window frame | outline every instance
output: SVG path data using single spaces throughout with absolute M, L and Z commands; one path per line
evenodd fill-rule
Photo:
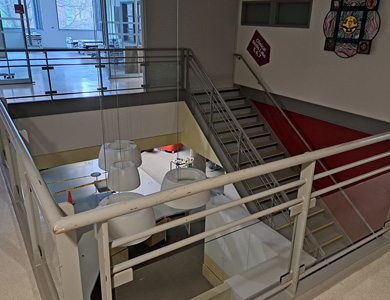
M 39 30 L 43 29 L 42 17 L 41 10 L 40 1 L 38 0 L 26 0 L 30 2 L 30 6 L 31 12 L 29 12 L 29 17 L 30 27 L 33 30 Z M 4 16 L 2 15 L 1 19 L 4 20 L 14 20 L 19 22 L 21 26 L 13 27 L 3 27 L 3 30 L 11 31 L 15 30 L 19 30 L 23 28 L 20 22 L 20 18 L 19 15 L 15 16 L 16 17 L 10 16 Z M 23 18 L 25 22 L 26 20 L 26 14 L 23 14 Z M 33 20 L 34 27 L 31 27 L 31 22 L 30 20 Z M 29 8 L 24 7 L 24 3 L 22 3 L 23 6 L 25 10 Z M 13 4 L 11 8 L 13 11 Z
M 293 28 L 310 28 L 311 19 L 313 3 L 313 0 L 270 0 L 264 1 L 258 0 L 260 1 L 241 1 L 241 26 L 259 26 L 272 27 Z M 279 14 L 279 10 L 280 4 L 297 4 L 300 3 L 309 3 L 309 12 L 307 18 L 307 24 L 303 25 L 291 24 L 279 24 L 278 22 Z M 255 23 L 248 24 L 244 19 L 246 15 L 246 11 L 245 7 L 251 4 L 270 4 L 270 8 L 269 19 L 268 24 L 253 24 Z
M 93 31 L 98 30 L 96 31 L 102 30 L 101 12 L 101 8 L 100 1 L 98 0 L 91 0 L 93 13 L 93 21 L 92 19 L 93 28 L 91 29 L 68 28 L 61 28 L 60 22 L 60 18 L 62 20 L 59 15 L 58 6 L 58 0 L 55 0 L 55 4 L 56 10 L 57 20 L 58 30 L 61 31 Z

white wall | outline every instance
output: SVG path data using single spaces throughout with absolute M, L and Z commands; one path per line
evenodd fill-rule
M 312 103 L 361 115 L 384 121 L 390 122 L 389 80 L 390 76 L 390 58 L 389 54 L 390 44 L 390 1 L 381 1 L 379 7 L 379 13 L 381 17 L 381 27 L 379 32 L 372 43 L 371 53 L 367 55 L 358 54 L 351 58 L 343 59 L 337 56 L 334 52 L 324 51 L 325 39 L 322 28 L 324 19 L 330 8 L 331 0 L 313 0 L 313 5 L 310 28 L 306 29 L 269 27 L 238 26 L 236 49 L 252 66 L 257 74 L 261 76 L 268 86 L 271 92 Z M 260 68 L 246 50 L 256 28 L 271 46 L 271 62 Z M 245 68 L 239 62 L 235 75 L 235 83 L 260 89 L 257 83 Z
M 232 66 L 236 35 L 238 0 L 193 0 L 179 1 L 179 6 L 177 10 L 177 0 L 146 0 L 144 5 L 146 29 L 146 47 L 187 47 L 193 49 L 197 56 L 215 84 L 220 87 L 232 86 L 233 70 Z
M 135 140 L 143 138 L 153 137 L 176 133 L 182 131 L 182 119 L 177 110 L 185 106 L 184 102 L 175 103 L 176 102 L 138 106 L 104 110 L 103 114 L 100 110 L 94 111 L 80 112 L 57 115 L 52 115 L 17 119 L 13 120 L 16 126 L 19 130 L 25 129 L 28 133 L 30 142 L 29 149 L 32 156 L 42 155 L 102 145 L 103 143 L 121 139 Z M 102 129 L 104 125 L 104 132 Z

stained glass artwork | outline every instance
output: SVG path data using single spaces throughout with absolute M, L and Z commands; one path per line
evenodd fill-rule
M 371 43 L 379 31 L 380 25 L 380 16 L 378 12 L 379 0 L 345 0 L 335 1 L 331 0 L 331 9 L 326 16 L 323 25 L 323 30 L 326 38 L 325 47 L 325 51 L 333 51 L 339 56 L 343 58 L 348 58 L 358 54 L 370 54 Z

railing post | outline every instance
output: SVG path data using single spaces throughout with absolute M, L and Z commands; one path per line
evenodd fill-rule
M 110 254 L 108 234 L 108 225 L 107 221 L 102 223 L 97 223 L 96 226 L 98 241 L 98 248 L 99 264 L 100 274 L 101 290 L 102 300 L 112 300 L 112 283 L 110 265 Z
M 292 251 L 290 265 L 290 272 L 292 284 L 288 289 L 288 292 L 295 296 L 299 280 L 300 270 L 301 267 L 300 262 L 301 254 L 303 250 L 303 246 L 305 238 L 306 226 L 308 212 L 310 205 L 312 187 L 315 167 L 316 161 L 302 164 L 300 179 L 306 180 L 306 183 L 299 188 L 298 193 L 298 198 L 302 197 L 303 199 L 302 207 L 300 213 L 296 216 L 295 229 L 292 242 Z
M 65 300 L 82 300 L 83 296 L 82 289 L 81 272 L 78 248 L 76 232 L 75 230 L 57 235 L 55 235 L 55 242 L 57 250 L 59 263 L 59 270 L 61 279 L 61 283 L 63 298 Z
M 9 174 L 11 188 L 13 196 L 11 199 L 13 203 L 15 202 L 17 198 L 16 194 L 18 189 L 17 182 L 16 167 L 14 163 L 14 156 L 11 150 L 11 143 L 8 135 L 5 128 L 1 125 L 1 136 L 4 153 L 5 160 L 3 163 L 7 162 L 7 167 Z
M 240 166 L 241 152 L 241 148 L 242 140 L 243 136 L 242 131 L 240 131 L 239 138 L 237 146 L 237 155 L 236 170 L 240 170 Z M 245 151 L 245 150 L 246 149 L 242 150 Z
M 52 101 L 53 99 L 53 94 L 54 92 L 52 88 L 52 83 L 50 73 L 50 68 L 48 60 L 48 55 L 46 50 L 42 51 L 44 52 L 46 65 L 45 69 L 47 70 L 48 79 L 49 91 L 51 99 Z

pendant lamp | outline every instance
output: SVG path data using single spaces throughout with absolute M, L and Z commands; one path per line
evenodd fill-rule
M 128 140 L 117 140 L 113 142 L 103 144 L 100 150 L 99 155 L 99 168 L 109 172 L 110 167 L 114 162 L 119 161 L 130 161 L 134 163 L 138 168 L 142 164 L 142 160 L 140 151 L 136 143 Z
M 148 208 L 127 214 L 122 216 L 116 217 L 107 221 L 108 225 L 108 231 L 109 239 L 112 240 L 138 233 L 153 227 L 156 226 L 154 212 L 152 208 Z M 144 196 L 141 194 L 129 192 L 124 192 L 122 193 L 114 194 L 107 197 L 100 201 L 98 208 L 117 203 L 134 200 Z M 123 246 L 129 246 L 134 245 L 140 243 L 149 238 L 149 236 L 131 242 Z
M 161 187 L 161 191 L 167 190 L 172 188 L 206 179 L 206 174 L 202 171 L 198 169 L 192 168 L 177 168 L 171 170 L 167 172 L 162 182 Z M 165 203 L 167 206 L 178 209 L 192 209 L 200 207 L 204 205 L 209 201 L 210 197 L 210 191 L 208 190 L 195 194 L 191 195 L 175 200 Z
M 140 177 L 139 172 L 136 166 L 133 162 L 129 161 L 117 161 L 112 163 L 108 173 L 107 186 L 111 191 L 122 192 L 134 190 L 140 186 Z

